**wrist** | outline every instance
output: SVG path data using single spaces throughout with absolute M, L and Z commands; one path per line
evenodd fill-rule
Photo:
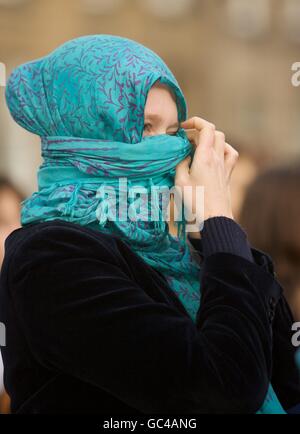
M 217 210 L 213 210 L 204 213 L 204 222 L 209 219 L 211 218 L 222 217 L 228 218 L 234 220 L 234 217 L 232 212 L 228 211 Z
M 229 253 L 241 256 L 248 260 L 253 261 L 251 250 L 247 239 L 247 235 L 241 227 L 233 219 L 226 216 L 211 217 L 205 221 L 203 229 L 201 231 L 201 236 L 203 243 L 203 250 L 206 257 L 218 252 Z

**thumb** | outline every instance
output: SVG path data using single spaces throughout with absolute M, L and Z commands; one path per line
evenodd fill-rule
M 179 183 L 186 179 L 189 174 L 189 167 L 192 159 L 190 155 L 183 160 L 176 166 L 176 178 Z

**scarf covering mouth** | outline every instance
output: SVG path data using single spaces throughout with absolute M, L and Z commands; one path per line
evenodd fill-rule
M 176 165 L 192 152 L 192 147 L 183 129 L 174 136 L 164 134 L 143 138 L 144 112 L 148 92 L 157 80 L 169 86 L 173 92 L 177 106 L 179 123 L 187 119 L 187 107 L 184 95 L 175 77 L 165 63 L 156 53 L 137 42 L 123 37 L 103 34 L 77 38 L 64 44 L 46 56 L 19 66 L 11 74 L 6 89 L 6 101 L 12 117 L 20 126 L 41 137 L 43 162 L 38 171 L 38 191 L 22 202 L 21 217 L 22 225 L 61 219 L 121 237 L 145 262 L 164 275 L 170 287 L 175 293 L 194 322 L 200 305 L 201 292 L 200 283 L 200 266 L 190 250 L 182 224 L 177 238 L 170 235 L 168 225 L 164 219 L 161 196 L 152 194 L 154 186 L 173 188 Z M 117 193 L 113 204 L 119 204 L 122 193 L 120 178 L 126 178 L 129 187 L 137 185 L 150 194 L 151 206 L 159 217 L 152 221 L 143 217 L 143 212 L 135 219 L 110 218 L 111 202 L 99 194 L 99 188 L 112 187 Z M 264 403 L 258 413 L 284 413 L 271 384 Z M 136 203 L 128 197 L 127 204 L 133 213 L 137 213 Z

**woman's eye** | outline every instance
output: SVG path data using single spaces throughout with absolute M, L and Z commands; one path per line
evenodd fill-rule
M 152 126 L 151 124 L 144 124 L 144 131 L 146 130 L 151 131 L 153 127 Z M 174 136 L 178 134 L 179 130 L 172 132 L 167 132 L 166 134 Z

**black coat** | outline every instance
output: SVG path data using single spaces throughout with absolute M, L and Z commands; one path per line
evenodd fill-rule
M 295 349 L 290 345 L 292 317 L 282 295 L 282 290 L 275 278 L 270 257 L 252 248 L 255 263 L 232 253 L 216 253 L 204 258 L 202 266 L 202 300 L 195 325 L 162 275 L 152 269 L 118 238 L 88 229 L 78 225 L 57 220 L 24 227 L 13 232 L 6 241 L 5 257 L 1 272 L 0 291 L 0 319 L 7 327 L 7 345 L 1 349 L 5 368 L 5 385 L 12 400 L 12 411 L 18 413 L 99 413 L 103 414 L 204 413 L 254 413 L 262 405 L 270 379 L 284 407 L 289 408 L 300 402 L 299 380 L 293 358 Z M 201 240 L 194 243 L 201 254 Z

